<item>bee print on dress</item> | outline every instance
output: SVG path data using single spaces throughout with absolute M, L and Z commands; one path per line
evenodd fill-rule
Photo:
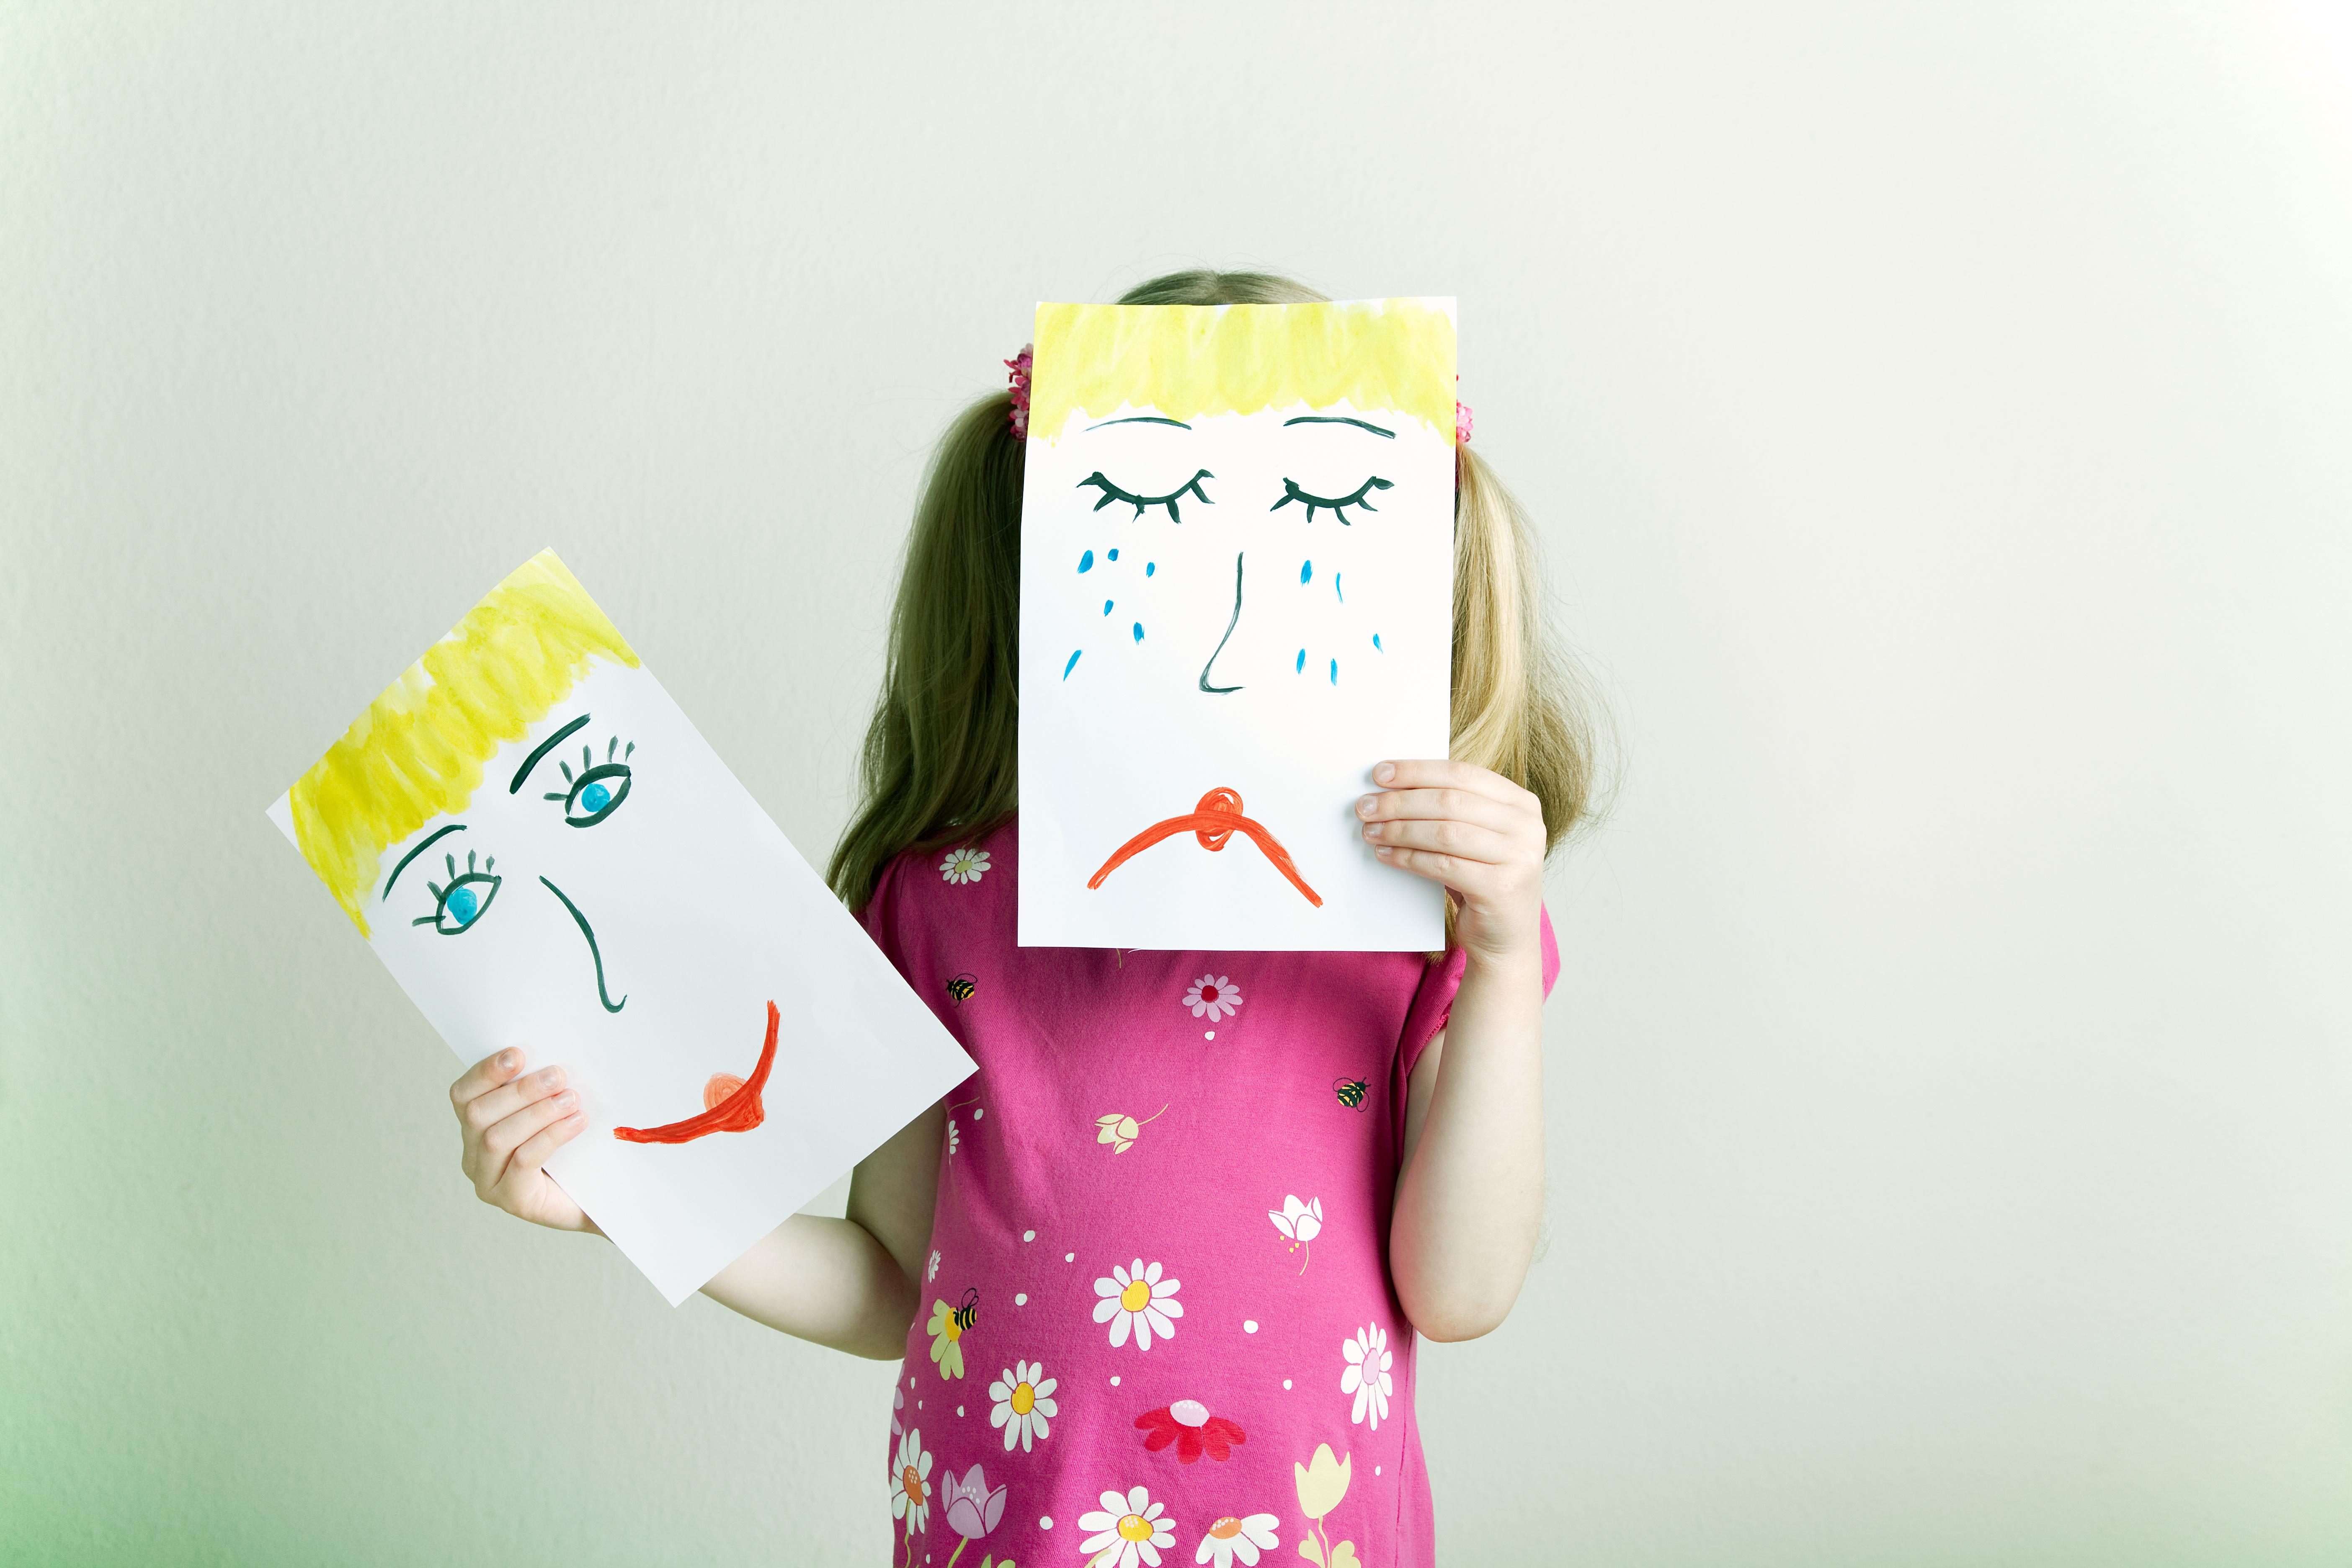
M 1368 1079 L 1342 1078 L 1334 1081 L 1333 1091 L 1339 1106 L 1360 1112 L 1364 1110 L 1370 1086 Z
M 959 1007 L 974 994 L 977 989 L 977 976 L 970 973 L 960 973 L 947 981 L 944 985 L 953 1004 Z
M 964 1375 L 965 1366 L 961 1340 L 977 1323 L 979 1293 L 976 1288 L 968 1288 L 959 1305 L 952 1307 L 943 1299 L 935 1299 L 933 1310 L 925 1331 L 933 1336 L 930 1355 L 943 1378 L 959 1379 Z

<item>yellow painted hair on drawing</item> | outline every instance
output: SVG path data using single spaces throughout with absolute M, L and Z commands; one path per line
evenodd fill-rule
M 383 852 L 436 816 L 461 812 L 481 782 L 482 769 L 504 743 L 517 741 L 570 691 L 598 654 L 635 668 L 640 659 L 552 551 L 543 551 L 500 583 L 429 651 L 384 690 L 289 794 L 292 822 L 302 854 L 363 935 L 370 934 L 362 906 Z
M 1149 407 L 1173 420 L 1307 405 L 1321 409 L 1344 402 L 1360 410 L 1393 409 L 1419 418 L 1451 442 L 1454 433 L 1455 331 L 1451 317 L 1412 298 L 1374 302 L 1205 306 L 1042 305 L 1038 307 L 1029 431 L 1035 437 L 1057 439 L 1074 409 L 1091 418 L 1108 416 L 1122 406 Z

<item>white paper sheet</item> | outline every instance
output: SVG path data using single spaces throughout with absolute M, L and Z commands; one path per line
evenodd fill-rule
M 1041 307 L 1023 514 L 1019 936 L 1021 943 L 1164 949 L 1433 950 L 1444 946 L 1441 890 L 1379 862 L 1360 839 L 1354 806 L 1379 760 L 1447 755 L 1451 647 L 1453 300 L 1225 308 L 1257 314 L 1246 343 L 1218 336 L 1218 313 L 1183 307 Z M 1394 349 L 1371 314 L 1416 311 L 1443 324 L 1418 335 L 1405 372 L 1368 378 L 1397 396 L 1361 404 L 1329 393 L 1367 384 L 1355 363 Z M 1188 827 L 1105 868 L 1131 839 L 1196 810 L 1217 789 L 1205 817 L 1239 823 L 1213 852 Z M 1113 372 L 1055 363 L 1056 353 L 1117 358 Z M 1141 312 L 1174 312 L 1181 330 L 1159 331 Z M 1315 314 L 1309 332 L 1290 330 L 1298 312 Z
M 372 946 L 463 1064 L 520 1045 L 533 1068 L 562 1063 L 590 1124 L 545 1167 L 674 1306 L 972 1071 L 974 1067 L 646 670 L 598 654 L 588 659 L 549 710 L 478 764 L 478 780 L 457 809 L 436 811 L 383 848 L 360 901 Z M 620 1141 L 615 1127 L 654 1129 L 703 1116 L 712 1077 L 753 1078 L 774 1003 L 778 1039 L 756 1126 L 663 1143 Z M 383 700 L 352 735 L 408 759 L 365 776 L 366 791 L 408 793 L 417 768 L 445 786 L 469 760 L 397 742 Z M 299 850 L 293 800 L 282 795 L 268 814 Z M 434 684 L 420 665 L 403 679 L 405 709 Z M 479 654 L 495 683 L 501 649 L 493 639 Z M 550 552 L 524 568 L 562 574 Z M 543 742 L 570 731 L 519 777 Z

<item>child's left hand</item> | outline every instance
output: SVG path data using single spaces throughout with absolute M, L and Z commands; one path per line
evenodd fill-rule
M 1381 793 L 1365 795 L 1357 804 L 1364 837 L 1382 861 L 1448 887 L 1457 900 L 1456 936 L 1471 957 L 1496 961 L 1533 956 L 1539 942 L 1539 904 L 1547 835 L 1538 796 L 1486 768 L 1462 763 L 1426 760 L 1382 762 L 1372 771 Z

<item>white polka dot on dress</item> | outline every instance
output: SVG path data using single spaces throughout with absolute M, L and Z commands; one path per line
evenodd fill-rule
M 1023 1241 L 1027 1242 L 1034 1241 L 1036 1234 L 1034 1229 L 1024 1231 Z
M 1050 1531 L 1054 1526 L 1054 1520 L 1049 1516 L 1042 1516 L 1039 1521 L 1039 1529 Z
M 1110 1377 L 1109 1382 L 1112 1386 L 1118 1386 L 1120 1383 L 1120 1377 L 1115 1374 Z
M 1024 1306 L 1029 1297 L 1024 1293 L 1019 1293 L 1014 1297 L 1015 1306 Z
M 1258 1323 L 1254 1320 L 1245 1320 L 1243 1325 L 1245 1333 L 1255 1334 L 1258 1329 Z
M 1285 1390 L 1291 1390 L 1293 1386 L 1292 1380 L 1285 1379 L 1282 1385 Z

